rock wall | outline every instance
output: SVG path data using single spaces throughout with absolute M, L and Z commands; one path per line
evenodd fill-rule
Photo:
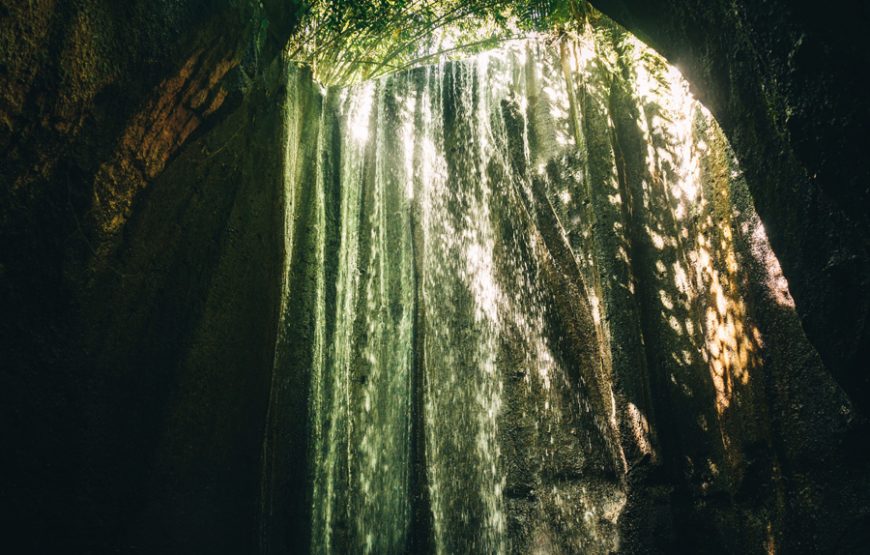
M 747 2 L 597 0 L 591 3 L 642 38 L 682 70 L 698 98 L 711 110 L 727 134 L 746 174 L 748 185 L 794 295 L 803 327 L 828 368 L 866 417 L 870 390 L 865 354 L 870 346 L 870 298 L 867 293 L 870 276 L 868 200 L 870 175 L 863 161 L 863 136 L 870 113 L 860 94 L 870 59 L 860 37 L 870 18 L 866 5 L 841 1 L 822 9 L 814 3 L 781 1 Z
M 295 4 L 232 2 L 46 2 L 2 3 L 0 16 L 0 148 L 4 152 L 0 178 L 0 304 L 2 308 L 2 417 L 5 545 L 28 552 L 141 550 L 146 552 L 192 550 L 251 552 L 256 544 L 260 482 L 260 458 L 280 292 L 283 159 L 285 74 L 275 56 L 293 28 Z

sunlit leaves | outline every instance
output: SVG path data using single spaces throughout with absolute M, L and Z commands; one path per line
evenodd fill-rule
M 586 11 L 585 0 L 313 0 L 306 11 L 300 29 L 290 42 L 290 56 L 294 61 L 310 64 L 318 80 L 325 84 L 348 83 L 375 77 L 397 70 L 432 61 L 442 56 L 453 57 L 487 49 L 502 41 L 535 31 L 556 30 L 576 23 Z

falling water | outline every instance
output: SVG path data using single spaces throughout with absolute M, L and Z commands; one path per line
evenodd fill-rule
M 553 265 L 536 218 L 536 167 L 575 161 L 565 154 L 573 145 L 567 130 L 553 127 L 553 138 L 536 129 L 538 146 L 531 146 L 530 101 L 545 93 L 551 109 L 567 114 L 567 95 L 557 50 L 541 42 L 528 40 L 461 62 L 445 63 L 326 93 L 315 185 L 325 191 L 329 180 L 339 183 L 338 254 L 334 331 L 317 333 L 317 340 L 330 335 L 313 368 L 311 407 L 313 422 L 313 552 L 344 552 L 352 546 L 366 553 L 402 552 L 412 543 L 412 504 L 426 501 L 431 538 L 424 540 L 437 553 L 505 553 L 514 544 L 559 544 L 570 550 L 606 551 L 615 541 L 602 506 L 620 502 L 621 492 L 613 467 L 611 430 L 592 414 L 601 392 L 596 375 L 579 376 L 574 353 L 559 344 L 562 325 L 553 303 L 586 303 L 586 299 L 552 296 Z M 423 444 L 412 450 L 415 433 Z M 422 414 L 414 415 L 415 395 Z
M 323 141 L 338 140 L 340 160 L 328 158 L 328 147 L 323 147 L 324 167 L 317 174 L 318 180 L 336 179 L 341 183 L 335 328 L 329 350 L 313 375 L 314 474 L 313 552 L 343 552 L 352 544 L 367 553 L 392 552 L 405 544 L 410 513 L 409 488 L 412 350 L 414 311 L 413 256 L 409 206 L 400 172 L 383 153 L 392 151 L 400 145 L 399 137 L 390 132 L 388 97 L 371 83 L 356 88 L 330 91 L 326 97 L 327 115 L 332 107 L 339 124 L 326 123 Z M 340 136 L 333 138 L 328 134 L 337 127 Z
M 738 174 L 720 178 L 729 166 L 727 147 L 710 116 L 687 94 L 684 82 L 634 40 L 607 39 L 589 31 L 583 36 L 518 41 L 466 60 L 419 68 L 354 86 L 323 91 L 315 148 L 298 154 L 288 197 L 306 199 L 288 207 L 289 234 L 303 247 L 289 248 L 289 267 L 307 267 L 288 274 L 285 326 L 310 346 L 295 362 L 308 370 L 310 545 L 312 553 L 608 553 L 619 549 L 619 520 L 627 501 L 626 470 L 640 458 L 658 458 L 645 367 L 658 345 L 667 345 L 674 384 L 689 367 L 709 376 L 721 414 L 740 383 L 747 384 L 753 344 L 727 335 L 741 315 L 742 301 L 720 283 L 734 273 L 726 239 L 697 218 L 716 213 L 716 195 L 740 182 Z M 677 339 L 654 336 L 661 326 L 678 326 Z M 707 446 L 721 466 L 727 466 L 725 447 Z M 646 313 L 638 306 L 650 297 L 657 308 Z M 292 307 L 294 286 L 306 303 Z M 715 358 L 730 349 L 728 369 Z M 640 215 L 655 206 L 655 218 Z

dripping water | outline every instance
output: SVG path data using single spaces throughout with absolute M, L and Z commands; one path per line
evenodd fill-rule
M 679 76 L 651 76 L 643 51 L 627 62 L 617 57 L 617 47 L 587 32 L 584 36 L 516 41 L 470 59 L 419 68 L 350 87 L 333 87 L 323 91 L 315 153 L 301 153 L 311 170 L 292 175 L 294 195 L 309 188 L 310 217 L 289 216 L 293 240 L 312 245 L 297 284 L 310 297 L 310 358 L 308 459 L 310 551 L 314 553 L 608 553 L 620 549 L 619 521 L 627 502 L 626 470 L 639 457 L 658 458 L 645 367 L 649 347 L 636 320 L 614 326 L 612 314 L 636 314 L 636 277 L 663 262 L 629 255 L 643 241 L 657 249 L 668 233 L 680 250 L 674 283 L 687 294 L 692 333 L 680 357 L 708 361 L 704 309 L 713 297 L 704 290 L 715 280 L 696 255 L 709 240 L 686 233 L 705 205 L 704 188 L 732 186 L 704 183 L 698 168 L 707 153 L 696 147 L 705 139 L 726 153 L 712 119 L 689 97 Z M 631 75 L 627 96 L 644 116 L 634 131 L 648 149 L 634 179 L 626 171 L 625 141 L 612 107 L 617 71 Z M 638 214 L 656 201 L 650 185 L 666 187 L 670 229 L 655 228 Z M 289 299 L 283 313 L 289 330 L 295 309 Z

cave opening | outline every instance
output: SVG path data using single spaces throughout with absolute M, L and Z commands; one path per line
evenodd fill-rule
M 2 261 L 4 423 L 13 447 L 3 463 L 9 482 L 11 544 L 29 550 L 252 553 L 705 553 L 859 551 L 869 538 L 853 531 L 870 519 L 869 463 L 856 457 L 867 431 L 862 351 L 868 331 L 866 215 L 846 201 L 834 182 L 864 183 L 806 145 L 814 140 L 845 149 L 820 123 L 827 109 L 863 120 L 826 82 L 800 91 L 802 72 L 818 69 L 804 44 L 852 52 L 794 7 L 772 15 L 755 7 L 678 3 L 677 13 L 620 2 L 568 0 L 228 2 L 207 14 L 194 2 L 116 7 L 94 0 L 52 11 L 49 7 L 3 7 L 2 123 Z M 767 35 L 760 17 L 789 23 L 789 33 Z M 828 104 L 808 108 L 820 94 Z

